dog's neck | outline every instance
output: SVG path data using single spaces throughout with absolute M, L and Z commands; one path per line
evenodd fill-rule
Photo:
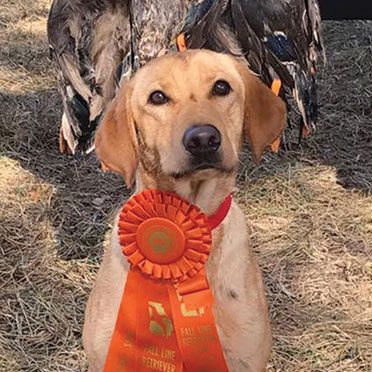
M 209 215 L 214 213 L 219 207 L 226 197 L 228 195 L 233 191 L 235 183 L 235 174 L 223 174 L 212 177 L 207 175 L 211 173 L 205 172 L 204 178 L 202 174 L 200 174 L 196 177 L 191 177 L 179 179 L 164 176 L 156 177 L 147 173 L 140 167 L 138 170 L 136 180 L 137 185 L 136 192 L 140 192 L 148 188 L 171 192 L 175 193 L 189 202 L 197 206 L 205 213 Z

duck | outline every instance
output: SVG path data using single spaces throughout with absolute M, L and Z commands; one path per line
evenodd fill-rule
M 54 0 L 48 16 L 47 29 L 51 58 L 56 61 L 58 87 L 62 100 L 63 111 L 60 125 L 59 148 L 62 153 L 90 153 L 94 148 L 94 134 L 109 103 L 113 100 L 120 85 L 127 80 L 142 66 L 151 60 L 171 51 L 199 48 L 205 48 L 224 53 L 228 53 L 245 60 L 249 67 L 268 86 L 286 102 L 289 109 L 293 106 L 290 101 L 295 101 L 294 109 L 299 113 L 299 138 L 309 135 L 315 129 L 317 121 L 317 73 L 320 59 L 324 60 L 324 49 L 318 0 L 175 0 L 168 2 L 157 0 Z M 271 147 L 278 152 L 278 142 Z

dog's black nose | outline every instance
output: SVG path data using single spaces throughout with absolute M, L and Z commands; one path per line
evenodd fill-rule
M 210 155 L 216 153 L 219 148 L 221 144 L 221 137 L 220 133 L 218 129 L 212 125 L 195 125 L 188 128 L 185 132 L 183 138 L 183 144 L 186 150 L 195 156 L 202 155 Z

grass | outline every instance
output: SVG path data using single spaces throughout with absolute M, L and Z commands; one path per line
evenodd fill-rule
M 370 83 L 372 76 L 372 22 L 325 22 L 328 64 L 320 79 L 321 116 L 317 133 L 299 146 L 291 144 L 289 151 L 278 156 L 267 155 L 259 167 L 253 169 L 248 158 L 242 162 L 237 199 L 244 209 L 252 231 L 252 243 L 264 273 L 269 301 L 274 340 L 270 371 L 370 371 L 372 367 L 372 196 L 372 104 Z M 0 6 L 0 176 L 0 371 L 84 371 L 86 367 L 81 338 L 84 309 L 102 254 L 105 236 L 110 227 L 112 213 L 127 194 L 122 182 L 117 176 L 101 173 L 94 156 L 75 158 L 58 153 L 58 131 L 61 107 L 56 87 L 54 66 L 49 61 L 45 29 L 49 0 L 4 0 Z

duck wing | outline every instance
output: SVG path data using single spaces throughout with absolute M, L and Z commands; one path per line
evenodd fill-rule
M 313 65 L 314 70 L 316 71 L 318 63 L 318 57 L 320 53 L 322 58 L 325 63 L 326 59 L 325 50 L 322 31 L 321 22 L 321 14 L 319 5 L 318 0 L 305 0 L 305 4 L 308 16 L 308 25 L 307 29 L 309 30 L 308 35 L 308 40 L 310 48 L 310 58 Z
M 234 1 L 240 4 L 243 9 L 244 18 L 248 21 L 255 33 L 265 45 L 280 61 L 290 74 L 294 82 L 294 86 L 290 86 L 284 81 L 284 85 L 292 91 L 292 95 L 296 102 L 302 118 L 300 125 L 301 131 L 304 125 L 306 129 L 305 134 L 315 127 L 317 116 L 317 102 L 316 83 L 314 75 L 317 52 L 317 48 L 322 44 L 314 42 L 317 37 L 320 42 L 320 18 L 316 0 L 309 1 L 305 0 L 283 0 L 279 1 L 265 0 Z M 273 67 L 283 81 L 283 74 L 269 60 L 269 66 Z
M 124 1 L 120 2 L 112 0 L 101 1 L 95 0 L 54 0 L 49 15 L 47 28 L 51 54 L 59 66 L 58 83 L 63 103 L 63 113 L 60 134 L 60 148 L 62 152 L 74 152 L 78 150 L 86 151 L 91 149 L 95 130 L 99 122 L 104 109 L 114 96 L 118 81 L 117 71 L 122 63 L 124 56 L 130 49 L 130 32 L 128 4 Z

